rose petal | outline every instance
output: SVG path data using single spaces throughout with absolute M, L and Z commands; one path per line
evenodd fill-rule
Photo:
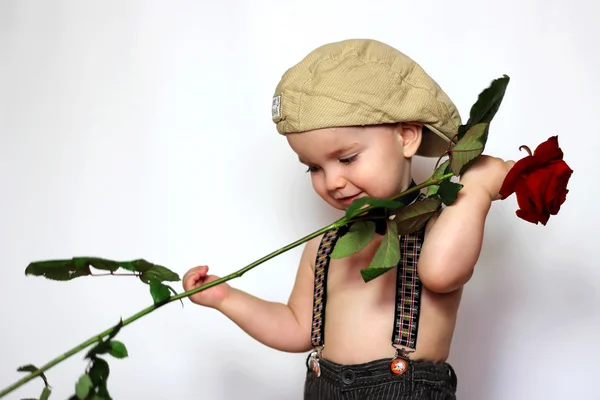
M 552 176 L 552 171 L 544 168 L 540 168 L 523 178 L 529 193 L 530 200 L 539 214 L 546 214 L 546 204 L 548 204 L 546 197 Z
M 545 225 L 548 219 L 549 218 L 540 212 L 536 205 L 535 198 L 535 194 L 530 191 L 527 180 L 523 177 L 518 179 L 515 186 L 515 190 L 518 204 L 520 209 L 515 212 L 517 216 L 529 222 L 536 223 L 541 222 Z
M 515 212 L 518 217 L 529 222 L 536 224 L 540 223 L 545 226 L 549 218 L 544 216 L 540 216 L 537 214 L 531 214 L 519 209 Z
M 559 211 L 561 206 L 566 200 L 566 196 L 568 192 L 567 187 L 570 178 L 573 172 L 569 166 L 564 161 L 560 161 L 552 164 L 553 177 L 548 192 L 551 197 L 547 199 L 547 210 L 552 215 L 556 215 Z
M 565 189 L 556 194 L 556 195 L 552 202 L 549 204 L 548 209 L 549 214 L 553 215 L 557 215 L 562 205 L 566 200 L 566 195 L 568 194 L 569 190 Z
M 532 156 L 541 164 L 547 164 L 553 161 L 562 160 L 563 156 L 563 152 L 558 145 L 558 140 L 557 136 L 554 136 L 537 146 Z
M 499 192 L 503 200 L 515 192 L 515 187 L 516 181 L 520 176 L 537 167 L 539 162 L 532 156 L 528 156 L 520 160 L 515 163 L 506 176 Z

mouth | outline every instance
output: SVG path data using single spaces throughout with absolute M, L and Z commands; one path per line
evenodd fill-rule
M 361 192 L 357 194 L 356 195 L 339 198 L 338 201 L 347 206 L 351 204 L 352 202 L 353 201 L 361 196 L 362 192 Z

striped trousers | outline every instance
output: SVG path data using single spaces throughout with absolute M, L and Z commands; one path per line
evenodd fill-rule
M 409 361 L 409 369 L 403 375 L 395 375 L 391 373 L 390 368 L 391 358 L 373 361 L 368 363 L 353 365 L 340 365 L 324 359 L 320 359 L 321 374 L 318 378 L 308 367 L 304 390 L 304 400 L 384 400 L 389 399 L 400 400 L 455 400 L 457 381 L 453 368 L 447 363 L 436 363 L 421 361 Z

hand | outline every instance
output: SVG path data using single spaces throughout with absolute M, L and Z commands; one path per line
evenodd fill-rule
M 498 158 L 485 155 L 481 155 L 463 174 L 460 178 L 460 182 L 466 186 L 478 186 L 486 190 L 493 201 L 501 198 L 499 192 L 503 182 L 511 168 L 514 166 L 515 162 L 511 160 L 507 161 Z
M 188 297 L 192 302 L 196 304 L 213 308 L 218 308 L 225 298 L 227 298 L 230 292 L 230 286 L 224 282 L 215 286 L 194 294 Z M 185 291 L 188 291 L 219 279 L 219 277 L 212 275 L 207 275 L 208 271 L 208 266 L 199 266 L 191 269 L 185 274 L 182 280 L 183 287 Z

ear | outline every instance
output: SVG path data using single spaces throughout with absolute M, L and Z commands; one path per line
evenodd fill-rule
M 401 122 L 396 127 L 401 143 L 403 154 L 405 158 L 409 158 L 413 157 L 416 153 L 421 144 L 422 138 L 423 129 L 423 125 L 418 123 L 411 123 Z

